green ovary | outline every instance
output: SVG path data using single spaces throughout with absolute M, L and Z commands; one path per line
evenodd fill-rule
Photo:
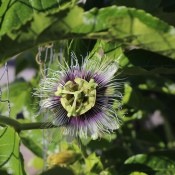
M 55 91 L 55 95 L 61 97 L 61 103 L 64 108 L 68 113 L 67 114 L 68 117 L 75 117 L 85 113 L 91 109 L 95 104 L 96 100 L 96 89 L 97 85 L 94 80 L 95 79 L 92 79 L 88 82 L 85 80 L 81 78 L 75 78 L 74 81 L 69 81 L 62 87 L 58 87 L 56 93 Z

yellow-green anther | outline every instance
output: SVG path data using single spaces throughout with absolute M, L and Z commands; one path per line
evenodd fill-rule
M 91 79 L 89 82 L 81 78 L 78 78 L 78 77 L 73 80 L 75 81 L 69 81 L 62 87 L 58 87 L 56 93 L 55 91 L 55 95 L 61 97 L 61 103 L 64 108 L 67 112 L 67 116 L 70 117 L 76 117 L 81 115 L 82 114 L 83 114 L 89 110 L 95 105 L 96 99 L 96 91 L 97 83 L 95 83 L 94 79 Z

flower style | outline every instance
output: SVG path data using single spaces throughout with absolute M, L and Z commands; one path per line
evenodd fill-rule
M 119 101 L 121 94 L 118 90 L 120 87 L 121 83 L 118 83 L 115 78 L 115 74 L 118 69 L 118 65 L 115 61 L 108 58 L 99 54 L 94 55 L 92 58 L 85 58 L 80 65 L 76 56 L 72 52 L 72 62 L 70 66 L 65 62 L 64 65 L 60 64 L 58 66 L 59 70 L 55 71 L 51 71 L 47 78 L 42 79 L 37 90 L 35 94 L 41 99 L 40 103 L 41 111 L 45 109 L 53 112 L 52 124 L 63 128 L 63 134 L 75 137 L 87 137 L 89 136 L 93 139 L 100 137 L 105 133 L 110 133 L 119 127 L 119 120 L 114 107 L 114 102 Z

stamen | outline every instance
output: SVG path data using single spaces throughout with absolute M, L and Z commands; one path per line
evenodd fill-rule
M 95 105 L 96 99 L 96 91 L 97 83 L 95 83 L 94 79 L 91 79 L 89 82 L 81 78 L 78 78 L 78 77 L 73 80 L 75 81 L 69 81 L 62 87 L 58 87 L 56 93 L 55 91 L 55 95 L 61 97 L 61 103 L 64 108 L 68 113 L 67 114 L 68 117 L 76 117 L 87 112 L 88 111 Z

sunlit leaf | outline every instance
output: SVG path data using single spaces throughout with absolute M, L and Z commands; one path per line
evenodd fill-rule
M 70 2 L 66 4 L 65 1 L 49 0 L 51 1 L 43 0 L 37 0 L 33 1 L 23 0 L 15 1 L 17 0 L 3 0 L 2 3 L 2 5 L 0 9 L 0 15 L 1 25 L 0 36 L 10 32 L 14 30 L 14 29 L 18 29 L 28 22 L 32 20 L 33 16 L 36 15 L 36 12 L 42 12 L 49 13 L 50 11 L 54 12 L 59 10 L 59 8 L 72 4 Z M 35 25 L 39 25 L 42 23 L 39 23 Z M 43 23 L 44 25 L 48 23 Z M 42 17 L 42 16 L 43 15 L 39 16 Z M 18 10 L 21 9 L 20 11 Z
M 144 12 L 144 11 L 131 8 L 113 6 L 100 9 L 93 9 L 89 11 L 83 13 L 83 10 L 79 7 L 73 7 L 69 6 L 54 13 L 32 13 L 28 16 L 30 16 L 31 20 L 24 24 L 20 24 L 21 28 L 13 30 L 7 35 L 6 27 L 3 27 L 1 31 L 5 31 L 1 34 L 1 38 L 0 42 L 3 46 L 0 51 L 1 51 L 1 58 L 7 58 L 8 56 L 16 54 L 28 48 L 35 46 L 36 44 L 48 42 L 56 40 L 65 39 L 73 39 L 77 37 L 84 38 L 105 39 L 112 40 L 125 47 L 131 49 L 135 47 L 139 47 L 148 50 L 153 51 L 172 58 L 175 58 L 174 49 L 175 34 L 175 29 L 162 21 Z M 27 6 L 24 2 L 20 7 Z
M 36 45 L 34 43 L 48 42 L 46 41 L 58 40 L 57 38 L 63 39 L 65 34 L 70 33 L 71 30 L 82 22 L 82 9 L 77 7 L 73 8 L 70 6 L 67 7 L 63 8 L 57 8 L 57 11 L 53 13 L 49 14 L 48 11 L 46 13 L 37 11 L 33 13 L 31 12 L 26 12 L 28 15 L 28 19 L 30 16 L 30 20 L 21 24 L 20 20 L 16 23 L 20 23 L 21 28 L 17 27 L 11 28 L 7 27 L 10 31 L 8 32 L 6 31 L 6 27 L 3 28 L 2 29 L 0 33 L 1 39 L 0 39 L 3 44 L 1 48 L 1 52 L 2 54 L 8 51 L 9 53 L 9 46 L 7 45 L 11 45 L 10 47 L 10 51 L 9 55 L 11 55 L 19 53 L 25 49 L 28 49 Z M 20 7 L 16 7 L 12 12 L 14 13 L 10 14 L 9 14 L 8 18 L 12 18 L 13 22 L 14 21 L 13 17 L 16 10 L 17 12 L 19 8 L 28 8 L 28 5 L 25 3 L 17 3 L 21 6 Z M 8 25 L 13 25 L 14 27 L 14 24 L 8 23 Z M 30 6 L 29 10 L 32 10 L 31 6 Z M 18 47 L 15 46 L 17 43 Z M 3 55 L 1 55 L 2 59 Z M 38 40 L 37 42 L 35 41 Z
M 86 170 L 87 172 L 91 172 L 98 173 L 103 170 L 103 166 L 99 157 L 98 158 L 94 152 L 93 154 L 89 155 L 85 160 L 86 166 Z
M 22 157 L 19 151 L 20 141 L 20 139 L 18 135 L 14 130 L 13 128 L 9 127 L 2 128 L 1 126 L 0 131 L 0 168 L 6 169 L 8 173 L 11 174 L 25 175 L 24 168 L 23 170 L 23 165 L 22 161 L 23 161 Z
M 101 10 L 94 9 L 84 14 L 84 18 L 85 24 L 78 28 L 77 31 L 80 33 L 89 33 L 89 37 L 96 38 L 94 37 L 114 40 L 125 45 L 139 47 L 165 55 L 169 56 L 174 58 L 174 54 L 173 49 L 174 51 L 173 41 L 175 38 L 174 33 L 175 29 L 162 21 L 148 14 L 141 10 L 131 9 L 133 8 L 117 7 L 113 6 L 108 8 L 100 9 Z
M 131 173 L 129 174 L 131 175 L 149 175 L 146 173 L 136 171 Z

